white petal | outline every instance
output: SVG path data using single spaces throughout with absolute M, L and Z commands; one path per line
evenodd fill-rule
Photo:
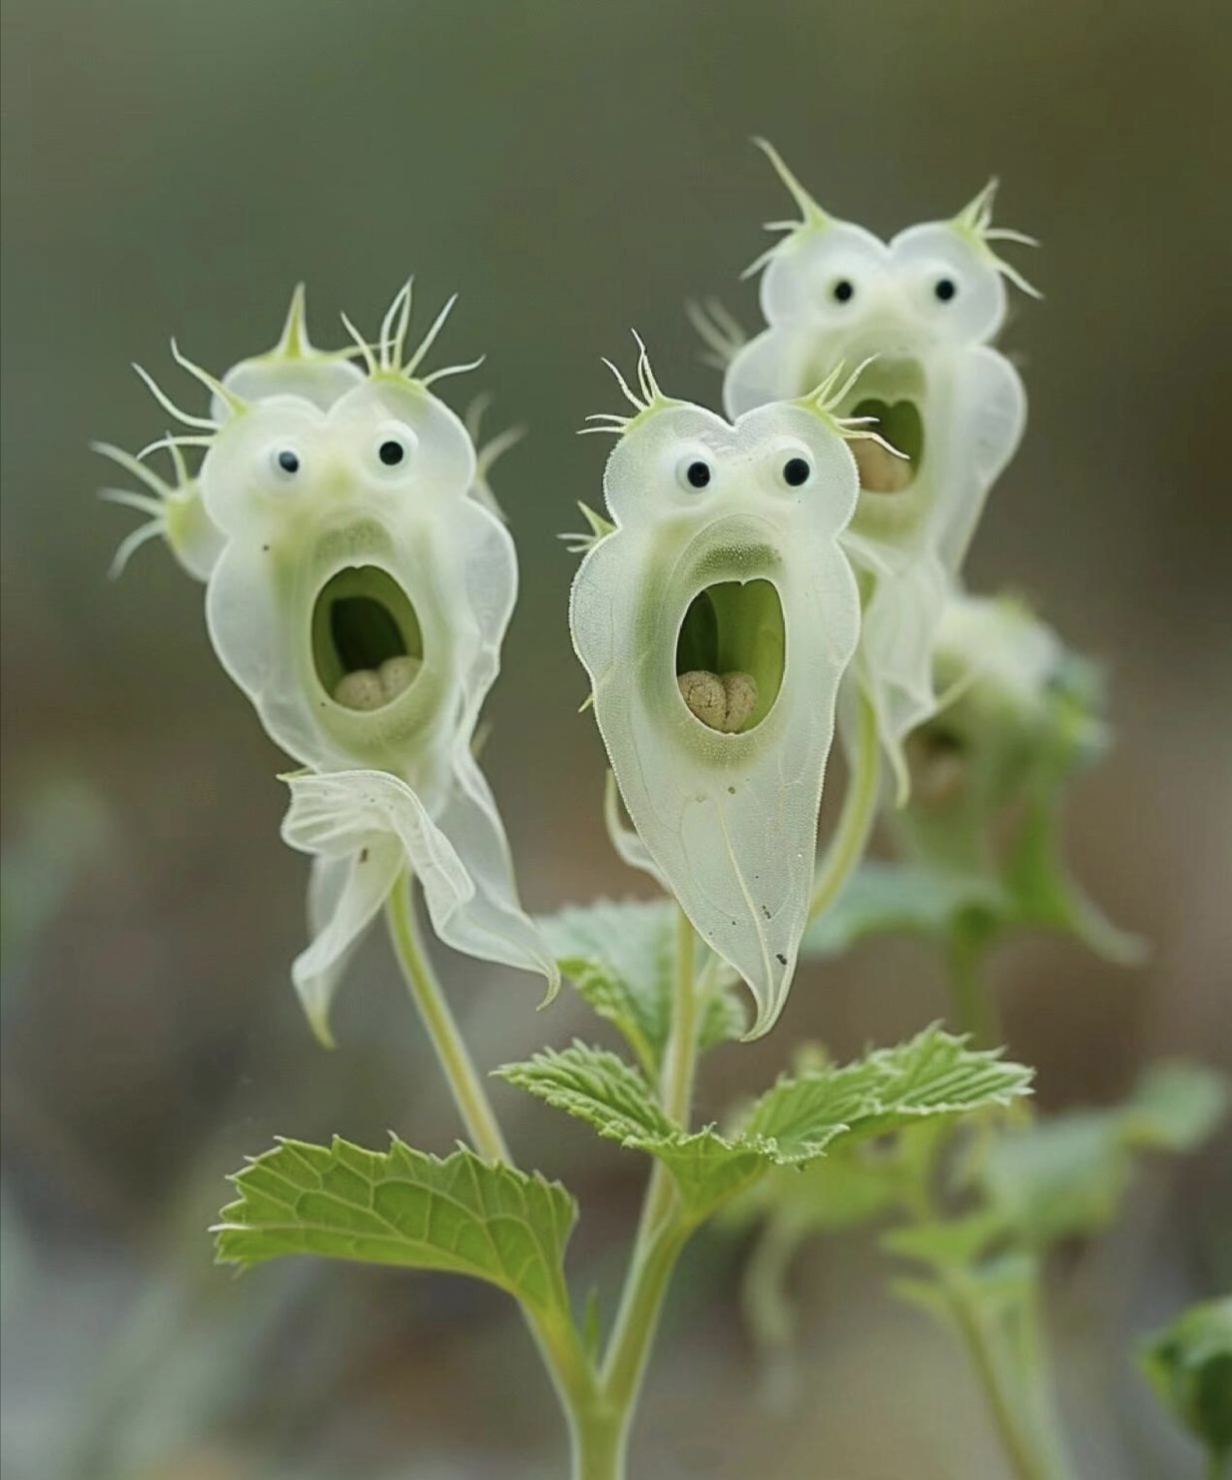
M 990 488 L 1015 453 L 1026 425 L 1026 392 L 1018 372 L 1006 358 L 991 348 L 981 347 L 966 351 L 953 383 L 954 405 L 954 460 L 947 473 L 949 491 L 938 500 L 935 522 L 928 533 L 946 568 L 953 574 L 959 570 L 980 517 Z
M 455 760 L 455 786 L 438 821 L 474 883 L 475 895 L 451 917 L 433 921 L 441 938 L 465 953 L 543 975 L 547 979 L 549 1000 L 559 987 L 559 971 L 554 958 L 540 932 L 522 908 L 517 894 L 512 860 L 497 806 L 486 780 L 468 749 L 462 749 Z
M 794 399 L 811 391 L 821 382 L 823 375 L 815 374 L 818 353 L 815 338 L 806 331 L 776 328 L 768 328 L 746 343 L 733 358 L 725 373 L 723 395 L 726 414 L 733 419 L 757 407 L 777 401 Z
M 306 773 L 288 778 L 293 800 L 283 825 L 283 837 L 292 847 L 336 859 L 367 855 L 382 858 L 389 840 L 395 840 L 400 863 L 419 879 L 434 929 L 443 941 L 466 954 L 545 974 L 554 986 L 557 968 L 534 926 L 519 908 L 513 886 L 507 846 L 491 796 L 474 766 L 465 783 L 450 797 L 443 819 L 456 836 L 457 844 L 432 818 L 415 792 L 398 778 L 380 771 Z
M 933 553 L 926 549 L 899 557 L 888 570 L 882 564 L 863 614 L 857 665 L 861 684 L 874 706 L 881 738 L 901 783 L 904 773 L 902 742 L 907 733 L 934 713 L 936 705 L 933 676 L 934 650 L 953 583 Z M 849 551 L 858 560 L 858 546 Z
M 603 811 L 605 826 L 614 849 L 620 858 L 629 866 L 649 874 L 665 892 L 671 892 L 671 886 L 658 867 L 636 830 L 626 826 L 621 815 L 621 801 L 618 786 L 613 772 L 609 771 L 606 779 Z
M 350 856 L 319 856 L 314 859 L 309 891 L 309 923 L 313 938 L 310 945 L 294 960 L 291 977 L 314 1032 L 323 1045 L 334 1046 L 328 1016 L 335 992 L 362 934 L 382 907 L 403 867 L 402 852 L 393 839 L 378 839 Z

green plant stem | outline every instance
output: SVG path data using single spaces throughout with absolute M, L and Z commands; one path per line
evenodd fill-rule
M 474 1066 L 458 1026 L 421 943 L 409 877 L 397 881 L 387 901 L 387 916 L 392 943 L 409 991 L 449 1085 L 473 1147 L 487 1159 L 513 1165 L 510 1153 L 485 1087 Z
M 847 789 L 839 819 L 825 853 L 816 870 L 809 908 L 809 922 L 815 920 L 833 903 L 862 858 L 875 815 L 880 787 L 880 743 L 875 710 L 867 694 L 860 689 L 856 747 L 851 763 Z
M 1051 1366 L 1039 1311 L 1039 1293 L 1033 1284 L 1019 1314 L 1019 1381 L 1005 1371 L 978 1304 L 961 1282 L 951 1281 L 945 1286 L 949 1304 L 1004 1448 L 1020 1480 L 1068 1480 L 1073 1474 L 1055 1405 Z M 959 1030 L 970 1033 L 977 1047 L 996 1047 L 1003 1041 L 999 1017 L 984 969 L 990 945 L 989 937 L 976 926 L 960 927 L 951 932 L 947 956 L 952 1007 Z
M 651 1175 L 622 1299 L 599 1379 L 608 1412 L 623 1415 L 625 1433 L 633 1414 L 672 1271 L 693 1228 L 683 1217 L 671 1174 L 658 1162 Z M 662 1106 L 678 1125 L 688 1128 L 696 1057 L 698 1002 L 694 965 L 694 934 L 682 911 L 678 928 L 676 979 L 671 1035 L 665 1057 L 660 1094 Z M 606 1480 L 620 1480 L 624 1468 L 616 1468 Z
M 393 947 L 411 996 L 431 1042 L 473 1146 L 484 1158 L 515 1166 L 489 1098 L 420 939 L 409 876 L 398 879 L 387 901 L 386 912 Z M 567 1416 L 574 1439 L 576 1477 L 603 1477 L 604 1471 L 576 1469 L 578 1414 L 595 1400 L 594 1374 L 571 1320 L 546 1318 L 523 1307 L 524 1315 Z
M 1060 1480 L 1059 1474 L 1037 1454 L 1023 1430 L 1011 1392 L 1011 1385 L 998 1358 L 995 1342 L 984 1321 L 978 1305 L 960 1280 L 948 1280 L 945 1286 L 948 1305 L 981 1388 L 1000 1441 L 1018 1480 Z
M 988 941 L 978 929 L 966 928 L 961 924 L 950 933 L 947 956 L 951 1003 L 955 1021 L 959 1031 L 970 1034 L 976 1047 L 1000 1047 L 1004 1040 L 997 1006 L 984 969 L 988 952 Z
M 1067 1447 L 1056 1398 L 1057 1390 L 1044 1325 L 1039 1272 L 1032 1279 L 1021 1310 L 1020 1341 L 1019 1346 L 1025 1383 L 1030 1431 L 1036 1434 L 1046 1454 L 1049 1473 L 1059 1480 L 1072 1480 L 1075 1470 Z

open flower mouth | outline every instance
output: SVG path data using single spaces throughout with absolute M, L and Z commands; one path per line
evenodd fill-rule
M 312 616 L 312 651 L 317 677 L 334 702 L 347 709 L 366 712 L 382 709 L 403 695 L 418 678 L 423 662 L 423 640 L 419 621 L 412 600 L 386 571 L 374 566 L 344 568 L 328 581 L 317 597 Z
M 736 735 L 754 730 L 772 710 L 782 684 L 785 662 L 786 636 L 782 605 L 776 585 L 761 578 L 744 581 L 725 581 L 705 587 L 690 603 L 677 636 L 675 668 L 681 698 L 697 720 L 718 733 Z
M 909 487 L 916 475 L 924 450 L 924 424 L 918 407 L 913 400 L 901 399 L 892 402 L 874 398 L 867 398 L 857 403 L 849 414 L 854 418 L 870 418 L 865 429 L 879 436 L 904 456 L 898 458 L 870 438 L 855 438 L 849 444 L 856 461 L 862 490 L 874 493 L 897 493 Z

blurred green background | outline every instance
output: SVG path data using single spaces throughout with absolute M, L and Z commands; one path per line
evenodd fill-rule
M 641 887 L 611 856 L 598 821 L 603 762 L 564 622 L 572 560 L 552 536 L 576 525 L 575 499 L 597 500 L 605 443 L 572 435 L 586 413 L 615 405 L 600 354 L 627 362 L 636 325 L 671 393 L 718 403 L 718 377 L 699 363 L 683 300 L 714 291 L 751 324 L 755 292 L 736 281 L 785 199 L 748 135 L 767 134 L 830 210 L 883 232 L 956 211 L 994 171 L 1004 180 L 997 218 L 1045 241 L 1027 265 L 1046 301 L 1021 304 L 1006 337 L 1032 397 L 1027 441 L 993 496 L 968 569 L 977 589 L 1013 587 L 1112 671 L 1117 750 L 1074 796 L 1071 849 L 1078 872 L 1115 917 L 1156 942 L 1145 970 L 1116 970 L 1059 941 L 1028 941 L 999 958 L 998 977 L 1013 1053 L 1037 1065 L 1046 1107 L 1115 1098 L 1149 1057 L 1181 1053 L 1231 1065 L 1232 646 L 1227 612 L 1232 526 L 1226 471 L 1228 197 L 1222 141 L 1232 136 L 1232 56 L 1219 0 L 1038 0 L 1033 4 L 505 0 L 329 4 L 266 0 L 7 0 L 3 10 L 4 1472 L 6 1480 L 201 1480 L 533 1477 L 564 1472 L 559 1422 L 516 1315 L 498 1295 L 463 1282 L 302 1263 L 235 1279 L 211 1267 L 205 1228 L 225 1193 L 221 1177 L 278 1133 L 379 1142 L 387 1128 L 438 1151 L 459 1133 L 381 942 L 368 946 L 338 1005 L 338 1052 L 317 1049 L 294 1002 L 286 968 L 301 943 L 305 865 L 278 842 L 280 758 L 212 657 L 198 589 L 154 546 L 113 586 L 104 573 L 129 518 L 91 495 L 108 478 L 88 439 L 140 446 L 165 427 L 127 362 L 168 374 L 167 335 L 215 371 L 273 342 L 293 283 L 306 279 L 315 337 L 337 343 L 339 308 L 370 329 L 409 270 L 428 306 L 462 292 L 442 353 L 490 355 L 480 374 L 445 386 L 456 406 L 488 387 L 497 415 L 532 429 L 494 478 L 521 550 L 522 584 L 486 756 L 533 908 Z M 767 1407 L 734 1299 L 741 1250 L 712 1236 L 686 1258 L 645 1396 L 633 1472 L 657 1480 L 997 1480 L 1003 1473 L 969 1376 L 946 1340 L 884 1294 L 880 1262 L 856 1239 L 819 1245 L 801 1264 L 802 1368 L 795 1406 Z M 1156 1418 L 1124 1351 L 1132 1335 L 1232 1277 L 1232 1179 L 1228 1138 L 1199 1157 L 1145 1179 L 1120 1230 L 1058 1271 L 1054 1317 L 1068 1409 L 1087 1476 L 1149 1480 L 1186 1473 L 1187 1454 Z M 888 943 L 800 975 L 785 1019 L 767 1041 L 721 1050 L 702 1089 L 702 1112 L 767 1081 L 805 1035 L 847 1054 L 906 1034 L 945 1010 L 939 966 L 923 948 Z M 641 1190 L 642 1164 L 498 1085 L 516 1147 L 582 1195 L 574 1272 L 611 1290 Z M 532 980 L 454 958 L 443 963 L 480 1060 L 490 1066 L 584 1025 L 568 993 L 540 1017 Z

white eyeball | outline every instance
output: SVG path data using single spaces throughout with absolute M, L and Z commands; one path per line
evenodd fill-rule
M 714 465 L 710 458 L 699 452 L 689 452 L 678 461 L 676 475 L 677 483 L 684 492 L 691 494 L 701 493 L 713 485 L 716 474 Z
M 378 427 L 373 435 L 371 456 L 375 467 L 383 476 L 396 478 L 407 473 L 418 447 L 418 437 L 405 423 L 390 421 Z

